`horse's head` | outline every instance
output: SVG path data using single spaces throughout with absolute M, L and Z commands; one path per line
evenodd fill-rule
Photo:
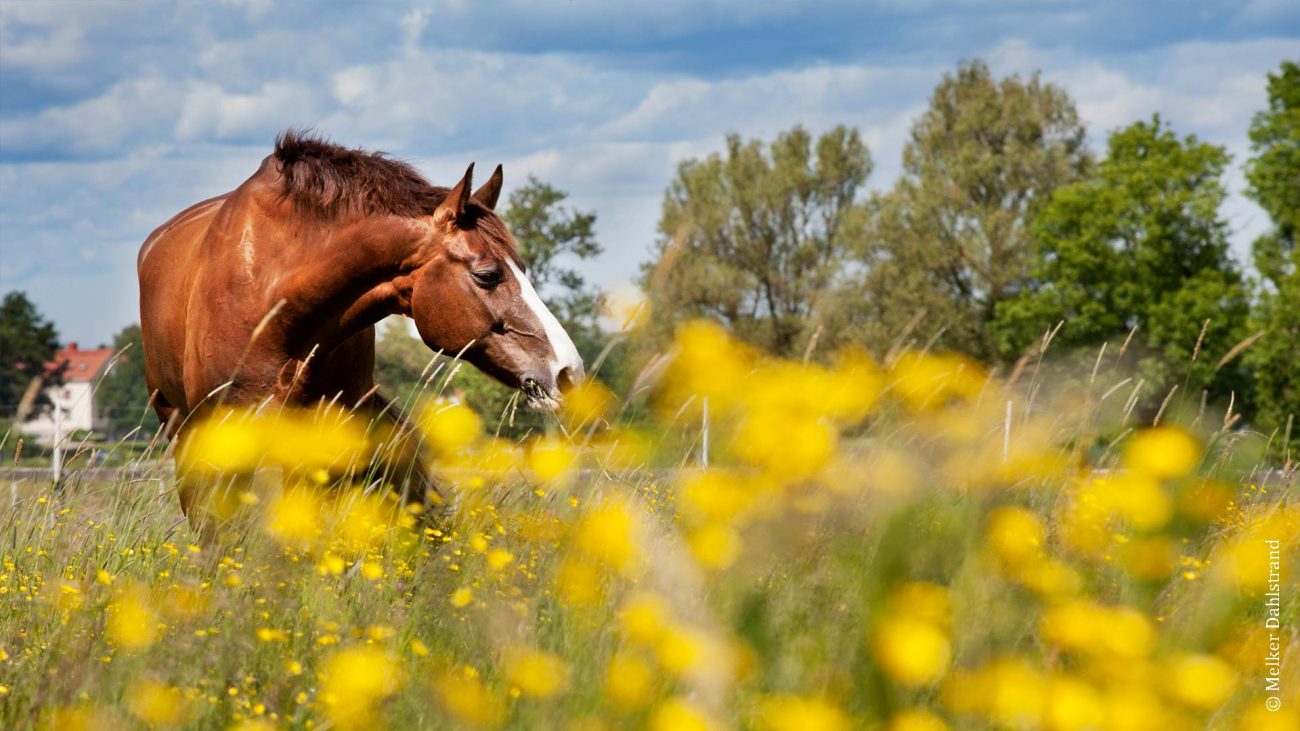
M 562 390 L 581 381 L 584 365 L 569 335 L 542 301 L 528 279 L 512 238 L 502 219 L 493 212 L 502 187 L 502 171 L 499 165 L 489 180 L 471 195 L 473 164 L 462 179 L 449 193 L 429 220 L 433 235 L 430 258 L 415 271 L 411 294 L 411 313 L 421 337 L 429 347 L 453 355 L 463 352 L 463 358 L 500 382 L 523 391 L 532 407 L 551 409 L 558 404 Z

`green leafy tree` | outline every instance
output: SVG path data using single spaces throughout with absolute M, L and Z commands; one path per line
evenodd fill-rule
M 150 395 L 145 377 L 144 358 L 140 326 L 132 323 L 115 335 L 112 346 L 116 354 L 112 367 L 99 384 L 95 398 L 97 407 L 107 420 L 111 434 L 122 434 L 143 423 L 148 423 L 145 418 L 148 412 Z
M 58 349 L 57 331 L 52 323 L 45 319 L 23 292 L 13 291 L 6 294 L 0 306 L 0 407 L 6 414 L 16 409 L 33 378 L 41 375 L 45 363 L 51 360 Z
M 1300 318 L 1300 248 L 1297 244 L 1297 233 L 1300 229 L 1300 65 L 1289 61 L 1268 78 L 1268 108 L 1256 115 L 1249 130 L 1253 155 L 1246 168 L 1250 196 L 1270 214 L 1275 228 L 1253 242 L 1254 262 L 1263 282 L 1252 318 L 1252 329 L 1265 333 L 1246 353 L 1246 362 L 1254 370 L 1259 423 L 1264 427 L 1284 428 L 1291 419 L 1293 445 L 1300 447 L 1300 428 L 1293 421 L 1300 418 Z
M 1189 136 L 1180 138 L 1157 117 L 1149 122 L 1139 122 L 1110 135 L 1107 156 L 1087 179 L 1058 190 L 1037 217 L 1033 230 L 1039 246 L 1028 285 L 1016 298 L 1000 304 L 995 325 L 1004 357 L 1014 358 L 1038 341 L 1044 332 L 1065 321 L 1051 347 L 1092 346 L 1109 339 L 1123 339 L 1127 331 L 1137 327 L 1134 352 L 1141 354 L 1138 373 L 1153 387 L 1148 393 L 1161 398 L 1174 384 L 1195 395 L 1212 383 L 1215 394 L 1235 389 L 1240 404 L 1244 380 L 1235 363 L 1220 373 L 1217 362 L 1243 338 L 1248 303 L 1241 276 L 1229 255 L 1226 224 L 1218 213 L 1226 194 L 1221 178 L 1230 159 L 1224 149 Z
M 914 124 L 903 152 L 903 174 L 891 191 L 870 201 L 872 209 L 861 255 L 867 274 L 836 293 L 843 319 L 834 329 L 863 342 L 887 344 L 900 336 L 910 322 L 921 323 L 915 333 L 927 339 L 941 333 L 938 344 L 989 360 L 998 353 L 988 327 L 1000 303 L 1017 295 L 1026 279 L 1033 256 L 1031 229 L 1036 213 L 1057 187 L 1077 180 L 1089 167 L 1084 128 L 1071 99 L 1062 89 L 1041 81 L 1036 73 L 1026 81 L 1017 76 L 996 79 L 983 61 L 962 63 L 954 74 L 946 74 L 933 93 L 927 110 Z
M 843 273 L 843 263 L 851 244 L 857 197 L 872 168 L 869 150 L 855 130 L 840 126 L 815 139 L 799 126 L 766 143 L 729 135 L 724 153 L 683 162 L 665 195 L 654 262 L 644 267 L 642 284 L 649 294 L 654 317 L 650 329 L 652 344 L 662 344 L 680 319 L 705 317 L 720 321 L 746 340 L 779 354 L 791 356 L 805 347 L 815 328 L 820 295 Z

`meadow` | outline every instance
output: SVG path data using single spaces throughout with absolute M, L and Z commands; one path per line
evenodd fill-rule
M 1229 405 L 1144 412 L 1137 406 L 1140 383 L 1103 352 L 1082 371 L 1031 363 L 1011 374 L 990 374 L 960 357 L 904 350 L 879 362 L 850 350 L 821 365 L 762 357 L 711 325 L 696 322 L 681 329 L 670 358 L 628 398 L 588 381 L 541 433 L 519 442 L 495 438 L 479 414 L 439 398 L 441 378 L 407 401 L 449 498 L 447 505 L 402 504 L 378 481 L 340 479 L 396 439 L 343 409 L 223 411 L 202 425 L 176 464 L 179 475 L 222 485 L 211 497 L 224 536 L 204 546 L 181 516 L 163 443 L 143 457 L 154 469 L 114 480 L 14 483 L 0 519 L 0 728 L 276 729 L 467 728 L 831 731 L 842 729 L 1300 729 L 1296 565 L 1300 510 L 1286 437 L 1242 430 Z

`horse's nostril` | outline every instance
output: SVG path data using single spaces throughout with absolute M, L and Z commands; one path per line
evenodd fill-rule
M 566 391 L 575 386 L 581 381 L 581 373 L 576 371 L 571 367 L 567 366 L 560 369 L 556 376 L 556 385 L 562 392 Z

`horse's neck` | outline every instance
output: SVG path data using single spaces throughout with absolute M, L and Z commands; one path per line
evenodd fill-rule
M 292 351 L 310 350 L 314 345 L 328 350 L 391 314 L 409 314 L 409 303 L 404 300 L 402 282 L 418 264 L 418 255 L 425 236 L 418 225 L 390 217 L 376 221 L 351 222 L 319 232 L 314 241 L 304 241 L 303 246 L 308 249 L 293 277 L 293 288 L 285 292 L 286 336 Z

